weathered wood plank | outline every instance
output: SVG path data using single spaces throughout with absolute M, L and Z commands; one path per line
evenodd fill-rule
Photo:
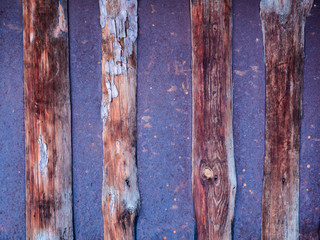
M 232 109 L 232 8 L 232 0 L 217 1 L 203 0 L 191 0 L 192 44 L 192 78 L 193 100 L 193 141 L 192 152 L 193 174 L 193 188 L 194 208 L 197 225 L 197 233 L 198 239 L 231 239 L 236 189 L 236 176 L 233 150 Z
M 119 240 L 127 240 L 134 239 L 135 221 L 140 205 L 140 199 L 137 182 L 136 151 L 136 55 L 137 23 L 137 0 L 100 0 L 100 22 L 102 30 L 102 91 L 101 116 L 103 123 L 103 167 L 102 206 L 104 222 L 104 238 L 108 240 L 118 239 Z
M 300 138 L 300 126 L 302 111 L 302 94 L 303 72 L 304 48 L 304 30 L 307 13 L 310 11 L 313 0 L 305 0 L 301 1 L 297 0 L 262 0 L 260 5 L 261 9 L 261 17 L 263 26 L 266 70 L 266 120 L 264 174 L 262 209 L 262 239 L 299 239 L 299 160 Z
M 53 0 L 23 0 L 24 38 L 24 75 L 25 83 L 24 87 L 25 101 L 25 146 L 26 168 L 26 233 L 27 239 L 73 239 L 72 210 L 72 173 L 71 140 L 70 90 L 69 77 L 67 5 L 67 0 L 57 1 Z

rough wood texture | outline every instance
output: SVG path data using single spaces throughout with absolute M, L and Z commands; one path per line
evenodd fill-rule
M 266 119 L 264 176 L 262 210 L 262 239 L 299 239 L 299 159 L 300 137 L 300 126 L 302 111 L 302 94 L 303 72 L 304 46 L 304 28 L 307 14 L 312 6 L 312 0 L 305 0 L 301 1 L 297 0 L 262 0 L 260 5 L 261 11 L 262 26 L 264 35 L 266 71 Z
M 100 23 L 102 30 L 102 91 L 101 116 L 103 123 L 103 168 L 102 205 L 104 224 L 104 239 L 109 240 L 127 240 L 134 239 L 135 233 L 135 221 L 140 205 L 140 199 L 137 182 L 136 151 L 136 51 L 137 25 L 137 0 L 100 0 Z
M 193 188 L 194 208 L 197 225 L 197 236 L 199 240 L 212 239 L 231 239 L 236 189 L 236 178 L 233 149 L 232 110 L 232 65 L 231 61 L 232 53 L 232 9 L 231 0 L 220 1 L 202 0 L 191 0 L 192 41 L 192 57 L 193 121 L 193 141 L 192 152 L 193 174 Z
M 24 73 L 25 83 L 24 87 L 25 101 L 25 146 L 26 168 L 26 231 L 27 239 L 73 239 L 72 210 L 72 173 L 71 140 L 70 91 L 69 78 L 68 47 L 67 4 L 66 0 L 57 1 L 53 0 L 23 0 L 24 35 Z

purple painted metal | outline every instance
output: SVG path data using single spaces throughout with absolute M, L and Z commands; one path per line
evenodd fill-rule
M 70 54 L 71 89 L 72 111 L 72 136 L 73 158 L 73 184 L 74 206 L 74 229 L 76 239 L 103 239 L 103 223 L 101 207 L 102 175 L 103 152 L 102 145 L 102 122 L 100 118 L 101 86 L 101 31 L 99 19 L 99 1 L 95 0 L 78 0 L 76 1 L 69 1 L 69 20 Z
M 234 239 L 261 239 L 261 210 L 262 190 L 264 151 L 265 108 L 265 78 L 264 55 L 261 23 L 259 13 L 259 1 L 244 0 L 244 1 L 233 1 L 233 18 L 234 22 L 233 33 L 233 72 L 234 94 L 234 136 L 235 156 L 237 175 L 237 181 L 238 185 L 237 189 L 234 228 Z
M 305 58 L 303 96 L 303 113 L 301 129 L 300 171 L 300 239 L 307 240 L 320 238 L 319 232 L 320 204 L 320 143 L 320 27 L 320 0 L 315 0 L 313 8 L 310 15 L 307 19 L 306 25 Z
M 139 186 L 141 194 L 142 205 L 137 225 L 137 239 L 194 239 L 194 226 L 191 186 L 191 50 L 189 0 L 173 0 L 169 1 L 155 0 L 139 1 L 138 77 L 138 108 L 137 125 L 138 145 L 137 150 L 138 160 Z

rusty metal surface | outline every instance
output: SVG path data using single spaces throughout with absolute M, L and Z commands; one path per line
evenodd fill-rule
M 189 0 L 174 0 L 168 1 L 150 0 L 139 2 L 138 77 L 138 113 L 137 120 L 139 184 L 142 200 L 142 206 L 137 223 L 137 240 L 161 239 L 194 239 L 194 223 L 191 190 L 191 54 Z M 71 73 L 73 166 L 74 215 L 75 235 L 77 239 L 103 239 L 103 226 L 101 210 L 102 164 L 102 125 L 100 117 L 101 83 L 101 52 L 100 48 L 101 34 L 98 1 L 69 0 L 70 69 Z M 234 1 L 233 62 L 234 102 L 234 136 L 238 186 L 234 227 L 234 239 L 260 239 L 261 224 L 260 220 L 264 146 L 264 105 L 265 91 L 263 46 L 258 1 Z M 12 1 L 2 0 L 0 6 L 0 163 L 0 239 L 25 239 L 24 139 L 23 96 L 22 15 L 21 1 L 16 0 Z M 306 51 L 303 100 L 303 114 L 301 140 L 300 177 L 300 227 L 301 239 L 316 239 L 319 222 L 320 191 L 319 182 L 320 156 L 319 152 L 320 146 L 320 46 L 320 1 L 317 0 L 306 25 Z

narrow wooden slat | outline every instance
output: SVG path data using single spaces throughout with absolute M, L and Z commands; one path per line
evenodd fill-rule
M 262 239 L 299 239 L 299 159 L 300 137 L 300 126 L 302 111 L 302 94 L 303 72 L 304 48 L 304 31 L 306 16 L 312 5 L 312 0 L 262 0 L 260 5 L 261 9 L 261 17 L 263 25 L 266 71 L 266 120 L 264 174 L 262 209 Z
M 23 0 L 24 38 L 24 75 L 25 83 L 24 87 L 25 101 L 25 146 L 26 168 L 26 239 L 73 239 L 72 210 L 72 173 L 71 140 L 70 88 L 69 77 L 67 6 L 67 0 Z
M 137 0 L 100 0 L 100 23 L 102 30 L 102 91 L 101 116 L 103 123 L 103 169 L 102 205 L 104 224 L 104 239 L 109 240 L 127 240 L 134 239 L 135 221 L 140 205 L 140 199 L 137 182 L 136 151 L 136 55 L 137 23 Z
M 231 61 L 232 51 L 232 0 L 213 1 L 209 0 L 191 0 L 192 44 L 192 74 L 193 108 L 193 141 L 192 152 L 193 174 L 193 190 L 194 206 L 197 228 L 197 237 L 201 240 L 224 239 L 232 239 L 232 224 L 233 220 L 236 189 L 236 178 L 233 149 L 232 122 L 232 65 Z

